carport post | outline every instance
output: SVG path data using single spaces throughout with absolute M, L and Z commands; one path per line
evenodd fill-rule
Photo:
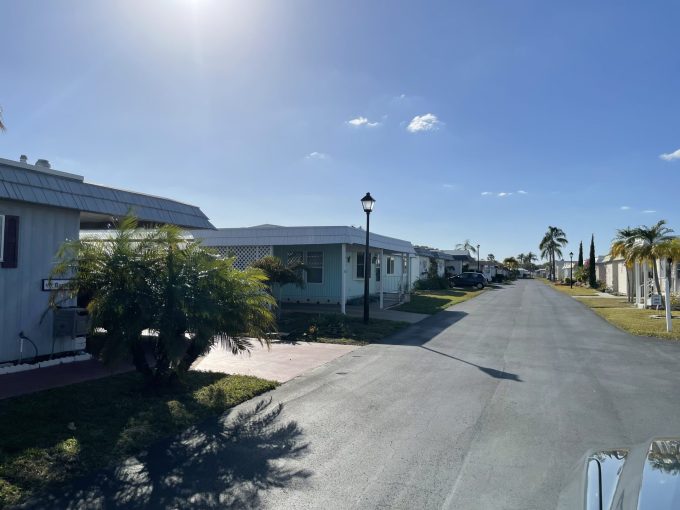
M 347 255 L 346 244 L 342 243 L 341 246 L 341 300 L 340 298 L 341 312 L 342 314 L 346 314 L 346 297 L 347 275 L 347 264 L 348 264 L 346 259 Z
M 385 274 L 383 270 L 384 262 L 384 251 L 382 248 L 380 251 L 380 263 L 379 267 L 380 275 L 380 309 L 384 309 L 384 290 L 383 292 L 384 284 L 384 278 Z

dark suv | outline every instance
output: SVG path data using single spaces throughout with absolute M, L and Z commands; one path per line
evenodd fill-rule
M 479 273 L 471 272 L 465 272 L 461 274 L 453 276 L 450 280 L 452 285 L 458 287 L 474 287 L 478 289 L 482 289 L 486 286 L 487 282 L 483 274 Z

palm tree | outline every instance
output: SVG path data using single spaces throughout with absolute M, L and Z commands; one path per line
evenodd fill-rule
M 455 247 L 455 249 L 460 250 L 466 250 L 472 253 L 472 254 L 476 254 L 477 251 L 475 245 L 473 245 L 469 239 L 465 239 L 464 243 L 458 243 Z
M 520 267 L 523 267 L 526 261 L 526 257 L 524 253 L 520 253 L 515 257 Z
M 538 259 L 537 255 L 530 251 L 525 255 L 526 267 L 528 270 L 533 273 L 534 266 L 534 262 L 538 261 Z
M 674 230 L 668 227 L 665 220 L 661 220 L 652 226 L 641 226 L 634 228 L 629 227 L 617 231 L 617 235 L 611 246 L 610 252 L 613 257 L 623 257 L 629 269 L 634 263 L 649 262 L 652 266 L 653 278 L 657 293 L 661 295 L 660 281 L 657 266 L 657 260 L 668 258 L 669 249 L 673 244 L 667 244 L 675 238 L 670 235 Z M 629 281 L 633 279 L 629 275 Z
M 542 257 L 547 259 L 550 263 L 551 280 L 555 280 L 556 273 L 555 260 L 556 256 L 562 256 L 561 248 L 565 246 L 568 242 L 566 235 L 562 229 L 550 225 L 539 245 Z
M 495 257 L 494 254 L 488 254 L 487 256 L 487 260 L 490 262 L 494 262 L 495 261 Z
M 667 332 L 672 332 L 672 320 L 671 301 L 670 284 L 672 276 L 672 269 L 674 261 L 680 261 L 680 238 L 676 237 L 663 242 L 657 245 L 655 252 L 660 260 L 665 260 L 665 281 L 664 298 L 666 321 L 666 328 Z
M 3 124 L 2 117 L 2 109 L 0 106 L 0 131 L 5 131 L 6 129 L 5 125 Z
M 271 286 L 272 294 L 276 294 L 277 304 L 278 302 L 277 315 L 280 315 L 281 307 L 281 297 L 282 289 L 285 285 L 292 284 L 300 288 L 304 286 L 304 280 L 301 272 L 306 269 L 302 264 L 298 263 L 285 265 L 278 257 L 272 256 L 267 256 L 254 262 L 251 267 L 259 268 L 266 274 L 268 283 Z
M 69 288 L 55 291 L 50 298 L 51 305 L 82 294 L 92 297 L 87 306 L 92 322 L 92 331 L 100 328 L 106 331 L 102 357 L 109 362 L 131 357 L 136 368 L 150 383 L 165 384 L 189 369 L 194 361 L 218 342 L 235 353 L 250 349 L 253 337 L 262 343 L 268 341 L 267 334 L 276 329 L 273 312 L 275 301 L 267 291 L 266 276 L 260 269 L 250 268 L 242 271 L 233 267 L 233 259 L 221 259 L 195 241 L 185 240 L 178 228 L 169 226 L 149 231 L 139 231 L 136 219 L 124 218 L 110 239 L 85 238 L 66 242 L 60 250 L 51 277 L 71 277 Z M 154 363 L 146 361 L 144 330 L 156 331 L 153 351 Z
M 503 260 L 503 265 L 512 272 L 514 273 L 517 269 L 519 266 L 519 264 L 515 257 L 508 257 Z

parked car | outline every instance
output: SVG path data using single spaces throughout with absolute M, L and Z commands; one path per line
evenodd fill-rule
M 450 280 L 452 285 L 458 287 L 473 287 L 479 289 L 483 288 L 487 285 L 487 281 L 482 273 L 470 272 L 465 272 L 458 275 L 454 275 Z

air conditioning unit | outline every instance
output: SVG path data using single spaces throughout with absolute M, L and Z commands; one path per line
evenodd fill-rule
M 88 333 L 90 325 L 90 318 L 85 308 L 71 307 L 63 307 L 54 310 L 53 333 L 53 338 L 62 338 L 64 337 L 73 338 L 85 336 Z

